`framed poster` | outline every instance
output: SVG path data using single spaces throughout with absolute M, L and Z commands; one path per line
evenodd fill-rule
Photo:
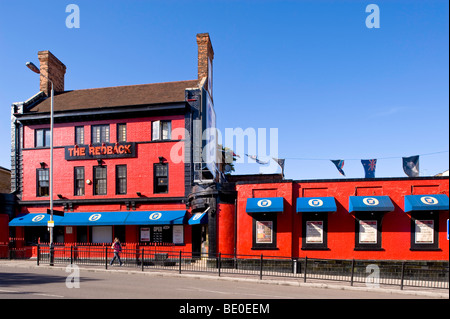
M 273 243 L 273 221 L 256 221 L 256 231 L 257 229 L 256 243 L 259 244 L 263 243 L 265 244 L 269 243 Z
M 377 242 L 377 221 L 375 220 L 360 220 L 359 225 L 359 243 L 370 244 L 376 244 Z
M 176 244 L 184 244 L 184 226 L 182 225 L 174 225 L 173 228 L 173 243 Z
M 433 244 L 434 242 L 434 220 L 416 220 L 415 223 L 415 243 L 418 244 Z
M 306 243 L 323 243 L 323 225 L 324 225 L 323 221 L 307 221 L 306 224 Z
M 141 228 L 140 231 L 140 241 L 143 242 L 149 242 L 150 240 L 150 228 L 148 227 L 144 228 Z

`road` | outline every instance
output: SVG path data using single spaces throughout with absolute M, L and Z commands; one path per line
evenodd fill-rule
M 34 268 L 30 269 L 13 267 L 7 267 L 0 265 L 0 299 L 43 299 L 48 298 L 57 299 L 72 298 L 91 299 L 139 299 L 143 298 L 148 299 L 393 299 L 400 298 L 407 299 L 418 298 L 422 299 L 424 296 L 405 295 L 393 293 L 385 293 L 381 291 L 363 291 L 316 288 L 311 287 L 265 284 L 254 282 L 231 281 L 203 278 L 193 278 L 181 276 L 161 276 L 135 272 L 119 272 L 115 269 L 108 271 L 102 270 L 98 271 L 79 269 L 79 288 L 67 288 L 66 283 L 67 276 L 75 276 L 76 272 L 66 272 L 64 268 Z M 70 286 L 76 286 L 77 282 L 70 277 L 68 281 Z

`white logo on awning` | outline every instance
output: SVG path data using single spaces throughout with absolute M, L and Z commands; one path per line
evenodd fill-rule
M 34 222 L 38 222 L 44 219 L 45 217 L 46 216 L 41 214 L 36 216 L 31 220 Z
M 370 206 L 375 206 L 379 205 L 379 201 L 375 198 L 367 197 L 368 198 L 364 198 L 363 201 L 364 204 Z
M 261 207 L 270 207 L 272 204 L 271 200 L 265 199 L 261 199 L 263 200 L 259 200 L 257 203 L 258 206 Z
M 204 213 L 197 213 L 193 216 L 193 220 L 197 220 L 201 218 L 203 214 Z
M 426 204 L 427 205 L 434 205 L 438 204 L 438 200 L 436 198 L 429 196 L 424 196 L 420 198 L 422 203 Z
M 324 206 L 323 205 L 323 201 L 320 199 L 312 199 L 308 201 L 309 206 L 316 207 Z
M 102 215 L 97 213 L 96 214 L 92 214 L 89 218 L 89 221 L 98 221 L 101 217 Z
M 161 218 L 162 216 L 163 215 L 159 212 L 155 212 L 151 214 L 150 213 L 149 219 L 152 220 L 157 220 Z

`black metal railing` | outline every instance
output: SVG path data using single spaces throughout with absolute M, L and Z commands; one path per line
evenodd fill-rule
M 298 258 L 258 255 L 228 255 L 220 253 L 216 256 L 183 251 L 167 250 L 149 250 L 146 246 L 122 250 L 120 257 L 124 267 L 134 267 L 144 271 L 153 269 L 171 271 L 182 273 L 193 273 L 197 272 L 210 273 L 220 276 L 228 275 L 253 276 L 260 279 L 274 277 L 286 277 L 306 282 L 312 279 L 319 280 L 342 281 L 347 282 L 351 285 L 364 284 L 372 286 L 385 285 L 399 286 L 401 290 L 405 287 L 419 287 L 449 289 L 449 266 L 447 261 L 391 261 L 369 260 L 338 260 L 334 259 Z M 37 264 L 73 264 L 109 268 L 114 254 L 110 246 L 57 246 L 39 245 L 37 249 Z M 115 261 L 114 266 L 119 266 L 119 261 Z

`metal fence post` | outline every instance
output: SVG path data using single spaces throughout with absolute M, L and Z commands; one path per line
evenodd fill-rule
M 260 261 L 260 280 L 262 280 L 263 272 L 263 254 L 261 254 Z
M 218 275 L 220 278 L 221 274 L 221 252 L 219 252 L 218 259 Z
M 304 281 L 306 284 L 307 274 L 307 265 L 308 259 L 306 255 L 305 260 L 304 275 Z
M 180 249 L 179 254 L 179 274 L 181 274 L 181 269 L 182 269 L 181 265 L 182 261 L 182 252 Z
M 40 260 L 40 246 L 38 243 L 37 248 L 37 266 L 39 266 Z
M 70 256 L 71 266 L 73 263 L 73 245 L 71 245 Z
M 141 270 L 143 273 L 144 269 L 144 248 L 142 248 L 141 251 Z
M 404 261 L 402 262 L 401 275 L 401 284 L 400 289 L 403 290 L 404 286 L 404 274 L 405 266 L 406 262 Z
M 354 269 L 355 261 L 356 260 L 352 259 L 351 270 L 351 286 L 353 286 L 354 278 Z
M 105 269 L 108 269 L 108 263 L 107 254 L 108 248 L 109 247 L 105 246 Z

